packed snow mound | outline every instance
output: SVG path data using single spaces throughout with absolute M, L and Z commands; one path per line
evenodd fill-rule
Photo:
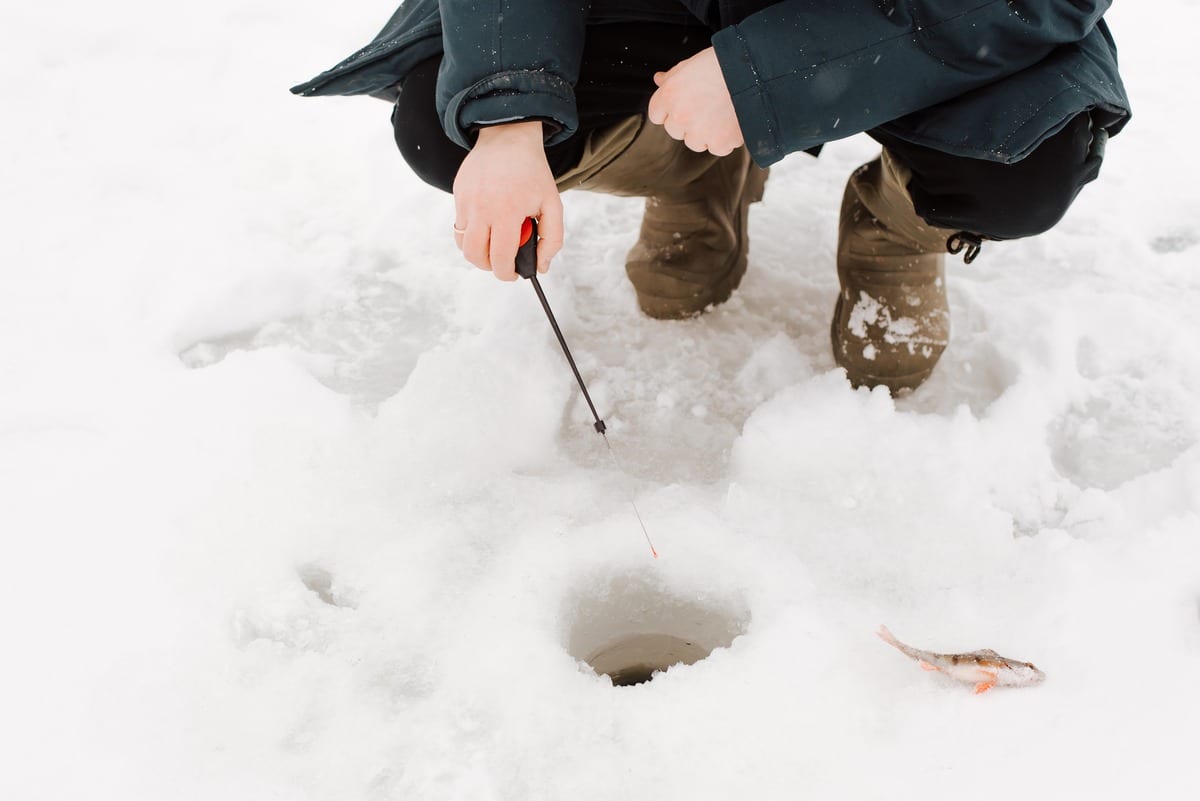
M 1103 174 L 1053 232 L 1033 240 L 988 244 L 978 262 L 948 270 L 955 339 L 931 380 L 909 398 L 851 389 L 829 353 L 837 206 L 846 176 L 876 151 L 862 136 L 781 163 L 751 215 L 751 267 L 732 301 L 692 321 L 656 322 L 640 315 L 622 266 L 641 214 L 639 200 L 567 194 L 567 245 L 543 283 L 602 415 L 621 469 L 609 458 L 529 286 L 501 284 L 463 263 L 452 242 L 453 203 L 411 176 L 393 149 L 385 105 L 365 99 L 300 101 L 285 87 L 373 32 L 391 5 L 229 3 L 182 9 L 131 0 L 115 10 L 5 9 L 0 16 L 19 83 L 11 92 L 0 174 L 8 231 L 0 248 L 0 527 L 10 554 L 4 622 L 5 754 L 0 797 L 16 799 L 372 799 L 716 799 L 1033 797 L 1183 799 L 1200 783 L 1192 738 L 1200 696 L 1200 280 L 1200 169 L 1193 160 L 1190 43 L 1200 6 L 1180 0 L 1111 13 L 1138 117 L 1109 147 Z M 918 669 L 873 636 L 882 622 L 914 646 L 948 652 L 987 648 L 1038 664 L 1044 685 L 981 695 Z M 620 643 L 639 656 L 646 637 L 666 637 L 688 660 L 631 687 L 589 666 Z M 635 500 L 661 558 L 652 559 L 629 502 Z

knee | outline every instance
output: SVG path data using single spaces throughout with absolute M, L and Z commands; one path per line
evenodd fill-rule
M 444 152 L 450 143 L 439 128 L 432 132 L 426 127 L 411 124 L 411 116 L 406 115 L 402 103 L 397 103 L 392 112 L 392 121 L 395 142 L 402 157 L 414 174 L 427 184 L 450 193 L 462 157 L 451 160 L 444 158 Z M 434 138 L 440 135 L 442 142 Z
M 1013 239 L 1037 235 L 1051 229 L 1062 219 L 1083 187 L 1098 176 L 1101 162 L 1103 131 L 1098 128 L 1094 137 L 1089 115 L 1085 113 L 1076 117 L 1060 132 L 1049 138 L 1024 160 L 1008 165 L 982 161 L 958 160 L 958 185 L 952 194 L 925 191 L 917 180 L 910 187 L 918 213 L 934 225 L 966 231 L 994 239 Z
M 1028 157 L 1022 169 L 1002 172 L 994 194 L 983 187 L 981 196 L 995 201 L 980 204 L 984 212 L 981 216 L 979 233 L 999 239 L 1013 239 L 1037 235 L 1048 231 L 1061 221 L 1084 186 L 1098 177 L 1101 162 L 1100 147 L 1094 150 L 1090 125 L 1085 113 L 1071 123 L 1064 131 L 1044 143 L 1045 152 L 1040 148 Z M 1098 135 L 1106 138 L 1104 131 L 1099 131 Z
M 1031 187 L 1022 186 L 1019 191 L 1007 193 L 1006 197 L 1012 199 L 1003 203 L 984 203 L 980 205 L 980 211 L 972 226 L 963 229 L 994 239 L 1016 239 L 1034 236 L 1047 232 L 1059 223 L 1072 205 L 1082 186 L 1065 176 L 1059 181 L 1056 176 L 1044 182 L 1039 182 Z
M 440 57 L 418 64 L 405 79 L 393 110 L 391 119 L 396 143 L 401 155 L 412 170 L 423 181 L 446 192 L 451 192 L 458 169 L 467 152 L 446 137 L 437 114 L 435 100 L 436 78 Z

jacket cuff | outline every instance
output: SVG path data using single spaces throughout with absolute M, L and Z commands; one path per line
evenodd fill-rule
M 547 121 L 545 145 L 552 146 L 568 138 L 578 130 L 578 117 L 573 87 L 564 79 L 548 72 L 519 70 L 504 72 L 489 76 L 453 96 L 447 106 L 442 121 L 447 137 L 468 150 L 473 146 L 479 127 L 531 119 Z
M 735 24 L 725 28 L 713 35 L 711 42 L 732 100 L 745 145 L 753 159 L 759 166 L 766 167 L 780 160 L 786 155 L 778 137 L 779 126 L 751 50 Z

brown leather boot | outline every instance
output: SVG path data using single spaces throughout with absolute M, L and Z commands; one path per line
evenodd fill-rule
M 626 196 L 647 197 L 639 239 L 626 258 L 626 271 L 636 290 L 640 307 L 650 317 L 669 319 L 688 317 L 728 299 L 745 273 L 748 250 L 747 223 L 749 204 L 762 198 L 768 171 L 756 166 L 743 146 L 724 158 L 691 151 L 643 117 L 632 117 L 609 129 L 593 133 L 578 167 L 557 179 L 560 190 L 579 188 Z
M 854 386 L 886 386 L 894 394 L 914 389 L 930 376 L 950 337 L 950 316 L 945 287 L 944 258 L 948 242 L 957 232 L 929 225 L 917 215 L 906 187 L 912 174 L 885 149 L 880 158 L 861 167 L 849 178 L 841 207 L 837 261 L 841 290 L 836 304 L 831 331 L 834 356 Z

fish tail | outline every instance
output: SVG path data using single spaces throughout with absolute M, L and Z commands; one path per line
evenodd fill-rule
M 898 648 L 901 648 L 901 644 L 885 625 L 881 624 L 876 633 L 882 640 L 891 645 Z
M 913 648 L 898 640 L 886 626 L 881 625 L 876 634 L 885 642 L 894 647 L 910 658 L 921 660 L 931 661 L 933 656 Z

